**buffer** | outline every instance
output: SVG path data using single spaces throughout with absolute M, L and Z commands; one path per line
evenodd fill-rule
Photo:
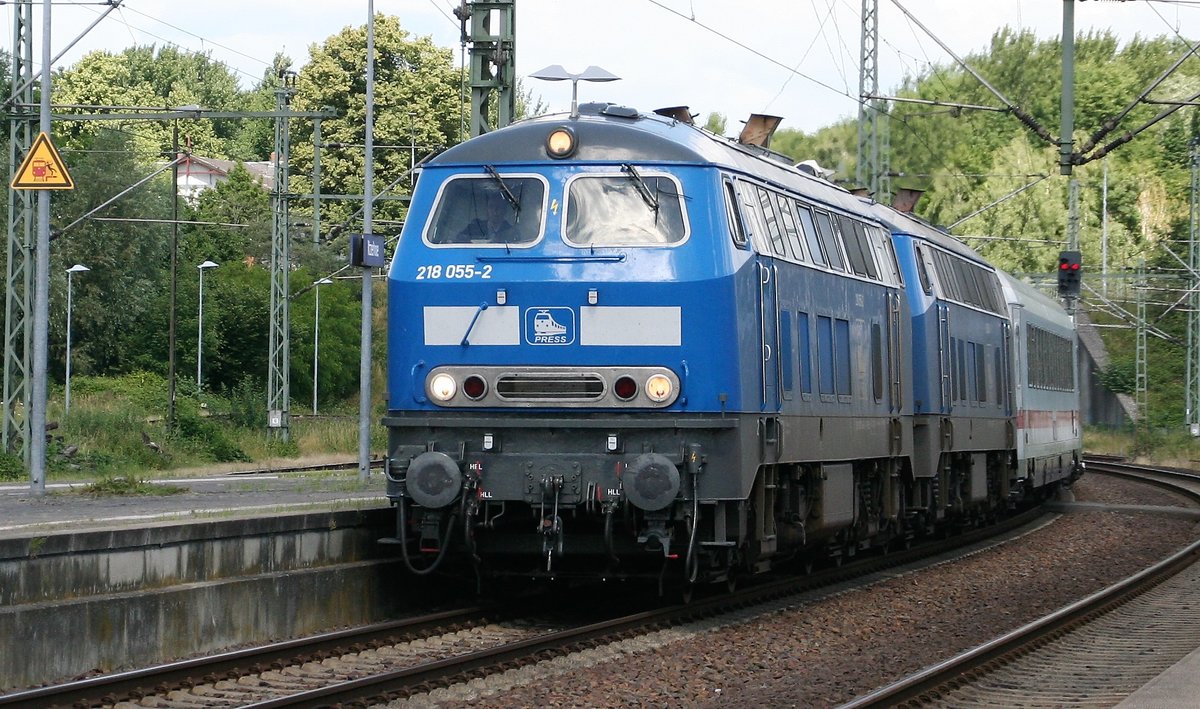
M 38 135 L 11 183 L 11 188 L 16 189 L 41 190 L 70 190 L 74 188 L 74 184 L 61 157 L 46 133 L 42 132 Z

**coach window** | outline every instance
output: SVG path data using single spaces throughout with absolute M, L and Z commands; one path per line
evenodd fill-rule
M 733 184 L 728 180 L 724 182 L 728 225 L 733 243 L 740 248 L 745 248 L 747 244 L 747 238 L 745 229 L 738 206 L 738 199 Z
M 798 225 L 801 229 L 804 239 L 813 262 L 821 266 L 827 266 L 827 261 L 822 251 L 816 227 L 811 210 L 805 206 L 796 204 L 796 214 L 798 218 Z
M 830 267 L 835 270 L 844 272 L 846 270 L 838 243 L 839 239 L 830 216 L 823 212 L 817 211 L 816 216 L 819 238 Z
M 475 246 L 496 247 L 527 246 L 538 240 L 542 234 L 545 196 L 545 184 L 540 177 L 502 174 L 498 177 L 487 175 L 454 177 L 442 185 L 435 208 L 424 235 L 426 242 L 436 246 Z
M 600 176 L 586 175 L 572 178 L 567 185 L 566 226 L 564 236 L 569 243 L 576 246 L 651 246 L 677 244 L 688 237 L 688 225 L 684 210 L 682 190 L 673 177 L 630 169 L 621 174 Z

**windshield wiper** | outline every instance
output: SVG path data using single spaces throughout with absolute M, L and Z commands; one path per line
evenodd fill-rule
M 657 212 L 659 208 L 659 202 L 656 196 L 652 194 L 648 186 L 635 167 L 630 164 L 622 164 L 622 170 L 627 172 L 639 194 L 646 203 L 653 211 Z
M 484 165 L 485 170 L 499 185 L 502 195 L 516 213 L 520 211 L 520 203 L 501 176 L 492 165 Z

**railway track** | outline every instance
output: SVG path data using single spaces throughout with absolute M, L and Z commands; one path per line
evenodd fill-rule
M 624 612 L 586 622 L 562 622 L 532 608 L 546 599 L 534 599 L 527 605 L 514 604 L 504 610 L 473 608 L 317 637 L 1 696 L 0 707 L 112 706 L 154 695 L 153 706 L 195 706 L 198 701 L 258 707 L 307 707 L 382 702 L 413 695 L 699 619 L 715 616 L 880 573 L 1009 534 L 1041 516 L 1041 510 L 1032 510 L 1000 524 L 885 555 L 873 556 L 812 574 L 761 580 L 736 592 L 697 599 L 688 604 Z
M 1193 609 L 1200 580 L 1200 544 L 1198 540 L 1159 563 L 1105 589 L 1005 635 L 843 705 L 842 709 L 885 707 L 1040 706 L 1111 707 L 1196 648 L 1200 637 L 1200 618 Z M 1200 476 L 1186 471 L 1137 466 L 1114 460 L 1088 460 L 1088 473 L 1113 475 L 1161 486 L 1200 504 Z

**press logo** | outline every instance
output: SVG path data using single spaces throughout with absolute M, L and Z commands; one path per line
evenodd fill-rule
M 563 345 L 572 344 L 575 339 L 575 319 L 574 312 L 571 308 L 563 307 L 547 307 L 545 308 L 530 308 L 525 311 L 525 337 L 527 343 L 535 345 Z

